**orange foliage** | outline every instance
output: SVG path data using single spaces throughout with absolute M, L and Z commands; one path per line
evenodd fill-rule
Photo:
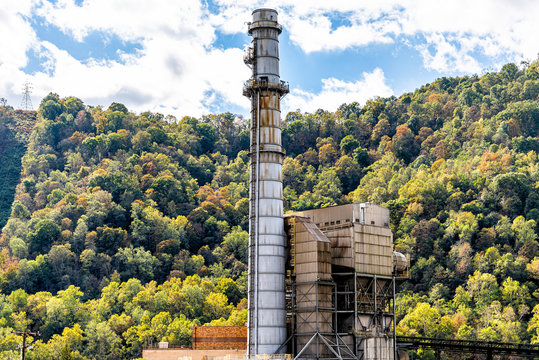
M 77 201 L 76 204 L 76 205 L 80 205 L 84 207 L 86 207 L 88 204 L 88 198 L 85 196 L 80 196 Z
M 84 134 L 78 131 L 77 131 L 73 133 L 73 135 L 68 139 L 74 144 L 78 144 L 82 143 L 82 142 L 84 138 Z
M 520 136 L 523 134 L 522 133 L 519 122 L 513 118 L 511 118 L 508 122 L 507 131 L 508 135 L 512 138 L 513 137 Z
M 411 132 L 407 124 L 403 124 L 399 126 L 398 126 L 396 130 L 396 132 L 394 136 L 395 137 L 403 136 L 403 135 Z
M 482 156 L 481 163 L 477 168 L 483 173 L 491 174 L 504 173 L 508 166 L 512 165 L 512 158 L 510 154 L 503 154 L 486 152 Z
M 504 168 L 509 166 L 512 165 L 512 156 L 509 154 L 505 154 L 501 157 L 500 162 L 502 167 L 504 167 Z
M 441 98 L 441 94 L 434 93 L 430 95 L 428 99 L 428 102 L 431 103 L 436 101 L 440 102 Z
M 153 176 L 157 175 L 157 169 L 155 165 L 151 160 L 143 165 L 143 170 L 145 174 L 150 174 Z
M 459 329 L 462 326 L 466 324 L 467 320 L 466 316 L 460 312 L 459 312 L 455 314 L 452 319 L 453 326 L 455 329 Z
M 197 199 L 198 197 L 201 201 L 205 201 L 209 196 L 211 196 L 215 194 L 215 192 L 212 188 L 207 185 L 202 185 L 197 192 Z

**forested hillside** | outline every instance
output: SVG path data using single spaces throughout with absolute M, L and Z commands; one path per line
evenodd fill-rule
M 28 359 L 129 359 L 139 356 L 142 345 L 161 341 L 189 345 L 191 325 L 210 323 L 243 324 L 245 320 L 247 226 L 248 218 L 248 122 L 229 113 L 182 119 L 151 113 L 135 114 L 116 102 L 107 109 L 85 105 L 78 99 L 50 94 L 41 101 L 38 120 L 22 162 L 22 172 L 8 222 L 1 233 L 0 276 L 0 354 L 6 358 L 18 358 L 14 349 L 20 338 L 10 333 L 12 329 L 40 330 L 42 334 Z M 513 64 L 506 64 L 499 73 L 457 78 L 442 78 L 400 98 L 373 99 L 362 107 L 355 103 L 342 105 L 334 112 L 320 110 L 313 114 L 297 112 L 286 114 L 282 138 L 287 154 L 283 168 L 285 208 L 298 210 L 366 200 L 389 207 L 397 251 L 411 254 L 411 277 L 399 296 L 399 334 L 510 341 L 539 342 L 539 244 L 537 240 L 539 215 L 539 62 L 521 69 Z
M 15 193 L 15 188 L 19 180 L 21 167 L 21 159 L 25 152 L 28 139 L 36 120 L 36 114 L 32 111 L 23 111 L 19 110 L 15 111 L 10 107 L 6 106 L 0 106 L 0 205 L 0 230 L 5 225 L 11 211 L 11 207 Z

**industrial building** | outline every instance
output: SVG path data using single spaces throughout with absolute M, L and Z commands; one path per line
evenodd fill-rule
M 252 70 L 252 77 L 245 83 L 243 94 L 251 99 L 250 192 L 249 236 L 248 322 L 244 341 L 237 335 L 224 335 L 229 329 L 202 329 L 194 331 L 193 340 L 194 348 L 178 353 L 182 359 L 264 359 L 326 359 L 395 360 L 399 358 L 396 346 L 395 321 L 395 293 L 398 283 L 406 278 L 408 263 L 405 256 L 393 251 L 393 236 L 389 226 L 389 209 L 369 203 L 351 204 L 284 214 L 283 205 L 282 163 L 285 155 L 281 143 L 281 122 L 280 99 L 289 92 L 288 84 L 280 80 L 278 36 L 282 31 L 277 12 L 271 9 L 258 9 L 253 12 L 252 22 L 248 23 L 248 31 L 252 38 L 251 46 L 245 51 L 244 61 Z M 237 344 L 245 341 L 245 349 Z
M 397 282 L 404 277 L 407 264 L 405 256 L 394 252 L 388 209 L 373 204 L 351 204 L 290 214 L 284 217 L 283 206 L 282 164 L 284 157 L 281 141 L 280 99 L 290 91 L 288 85 L 280 79 L 278 36 L 282 31 L 277 12 L 271 9 L 258 9 L 253 12 L 252 22 L 248 23 L 248 31 L 252 38 L 251 46 L 245 52 L 244 61 L 252 70 L 252 76 L 245 84 L 243 92 L 251 101 L 250 191 L 248 321 L 247 357 L 265 354 L 292 354 L 294 358 L 392 360 L 397 358 L 395 335 L 395 309 L 394 296 Z
M 407 277 L 407 260 L 405 256 L 393 251 L 393 239 L 389 224 L 389 209 L 373 204 L 363 203 L 345 205 L 293 213 L 285 217 L 289 257 L 287 263 L 287 293 L 289 341 L 286 348 L 295 358 L 389 360 L 398 359 L 395 341 L 395 309 L 394 296 L 397 284 Z

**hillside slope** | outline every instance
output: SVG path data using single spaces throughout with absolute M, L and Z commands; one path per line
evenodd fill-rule
M 21 164 L 21 160 L 25 152 L 29 136 L 32 131 L 36 118 L 35 112 L 15 111 L 5 106 L 0 106 L 0 205 L 0 229 L 4 226 L 10 214 L 16 187 L 20 177 Z
M 22 163 L 22 176 L 8 221 L 1 234 L 0 278 L 3 327 L 41 329 L 45 339 L 35 348 L 44 353 L 65 347 L 65 351 L 83 358 L 129 358 L 136 355 L 144 342 L 165 340 L 188 345 L 192 323 L 241 324 L 245 319 L 247 226 L 248 216 L 248 123 L 228 113 L 180 120 L 151 113 L 135 114 L 116 102 L 106 109 L 84 105 L 79 99 L 51 94 L 41 101 L 38 121 Z M 499 73 L 459 78 L 442 78 L 398 98 L 375 99 L 362 106 L 344 103 L 336 112 L 288 113 L 284 122 L 283 143 L 287 153 L 283 168 L 285 207 L 296 210 L 367 200 L 390 208 L 396 249 L 411 256 L 411 277 L 399 296 L 399 334 L 494 340 L 539 342 L 539 244 L 537 240 L 539 216 L 539 63 L 520 69 L 514 64 L 506 64 Z M 100 348 L 96 333 L 117 346 Z

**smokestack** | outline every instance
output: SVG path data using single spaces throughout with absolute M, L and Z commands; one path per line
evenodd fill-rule
M 284 154 L 281 144 L 280 98 L 289 92 L 288 85 L 279 79 L 279 63 L 278 38 L 283 29 L 277 22 L 277 11 L 270 9 L 258 9 L 252 12 L 253 20 L 248 25 L 248 32 L 253 37 L 251 45 L 246 51 L 244 58 L 245 63 L 252 68 L 252 77 L 245 83 L 243 94 L 251 99 L 250 191 L 249 257 L 248 308 L 248 355 L 275 353 L 286 339 L 285 281 L 286 242 L 284 230 L 282 187 L 282 165 Z

